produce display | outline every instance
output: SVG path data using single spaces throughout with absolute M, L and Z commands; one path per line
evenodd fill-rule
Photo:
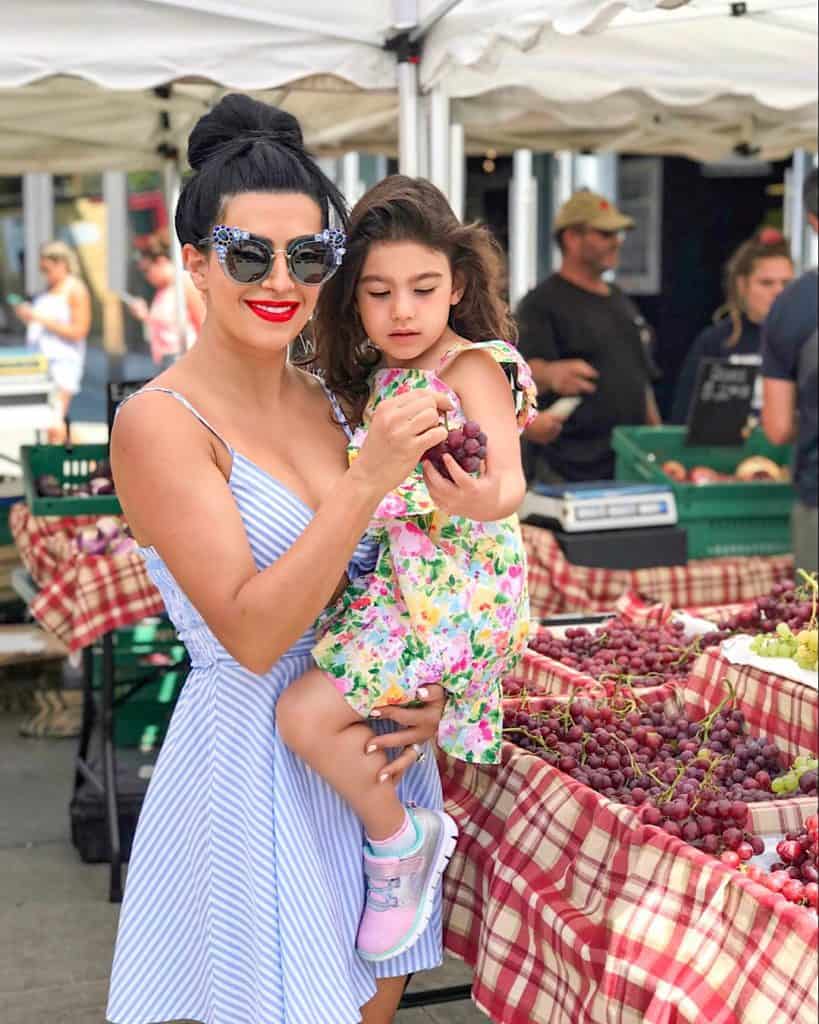
M 136 549 L 137 544 L 124 523 L 115 517 L 108 516 L 99 518 L 95 524 L 81 528 L 75 536 L 74 541 L 78 553 L 96 555 L 118 555 L 127 554 Z
M 422 458 L 431 462 L 435 469 L 447 479 L 451 478 L 444 461 L 444 456 L 449 453 L 467 473 L 477 472 L 487 452 L 487 436 L 481 429 L 479 424 L 473 421 L 467 421 L 462 427 L 449 430 L 446 440 L 427 450 Z
M 753 455 L 741 461 L 732 474 L 722 473 L 710 467 L 699 465 L 688 468 L 676 460 L 667 460 L 661 464 L 662 471 L 675 482 L 702 485 L 730 482 L 743 483 L 752 482 L 785 482 L 790 480 L 790 472 L 787 466 L 781 466 L 765 456 Z
M 592 630 L 580 626 L 567 629 L 562 638 L 547 628 L 541 628 L 530 642 L 530 647 L 540 653 L 599 680 L 624 681 L 635 687 L 654 686 L 667 681 L 685 679 L 692 663 L 700 651 L 700 644 L 685 640 L 683 623 L 673 622 L 661 625 L 640 625 L 621 619 L 612 619 Z
M 85 482 L 69 481 L 62 482 L 55 476 L 51 474 L 42 474 L 36 477 L 35 483 L 37 494 L 41 497 L 55 498 L 66 497 L 85 497 L 111 495 L 115 493 L 113 478 L 109 460 L 102 460 L 94 467 L 92 476 Z
M 815 758 L 802 755 L 797 757 L 788 772 L 772 780 L 771 790 L 777 795 L 797 795 L 804 794 L 808 795 L 817 792 L 817 769 L 819 761 Z
M 518 709 L 507 711 L 504 732 L 510 740 L 613 801 L 635 807 L 645 823 L 657 826 L 714 856 L 728 849 L 744 860 L 763 851 L 765 842 L 748 830 L 749 803 L 786 795 L 773 793 L 773 783 L 785 773 L 782 754 L 777 744 L 764 737 L 749 735 L 745 719 L 731 692 L 714 710 L 695 721 L 678 708 L 658 702 L 647 705 L 628 691 L 606 698 L 590 699 L 579 697 L 563 702 L 545 697 L 541 710 L 531 711 L 524 700 Z M 815 771 L 811 793 L 816 793 Z
M 819 910 L 819 817 L 811 815 L 800 830 L 787 833 L 776 846 L 776 853 L 780 859 L 767 870 L 752 864 L 745 865 L 741 868 L 747 876 L 760 883 L 773 892 L 778 893 L 791 902 Z M 726 851 L 721 858 L 732 867 L 740 867 L 739 860 L 735 861 Z
M 786 624 L 792 632 L 797 634 L 806 628 L 815 630 L 816 608 L 816 578 L 806 573 L 804 575 L 809 582 L 797 586 L 791 579 L 776 583 L 769 594 L 755 599 L 752 604 L 720 620 L 717 630 L 700 637 L 702 646 L 714 646 L 731 636 L 739 633 L 750 634 L 758 633 L 769 634 L 775 633 L 780 624 Z

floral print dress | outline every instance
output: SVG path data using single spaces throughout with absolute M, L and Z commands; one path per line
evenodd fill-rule
M 489 764 L 499 762 L 502 730 L 502 679 L 520 659 L 528 637 L 529 610 L 524 549 L 517 515 L 493 522 L 478 522 L 441 511 L 434 506 L 419 466 L 402 485 L 382 499 L 369 529 L 381 543 L 375 570 L 356 579 L 317 622 L 318 641 L 312 653 L 319 668 L 328 673 L 349 704 L 364 718 L 376 706 L 407 703 L 415 698 L 418 687 L 438 682 L 445 688 L 447 698 L 437 737 L 442 750 L 462 760 Z M 511 385 L 519 427 L 523 429 L 535 414 L 536 392 L 528 367 L 514 348 L 501 340 L 477 343 L 461 342 L 446 352 L 437 370 L 390 368 L 375 371 L 362 425 L 354 434 L 347 452 L 352 460 L 363 443 L 371 417 L 382 400 L 414 389 L 430 387 L 449 396 L 454 408 L 446 417 L 450 430 L 466 421 L 459 398 L 439 375 L 462 352 L 479 348 L 493 356 L 505 371 Z

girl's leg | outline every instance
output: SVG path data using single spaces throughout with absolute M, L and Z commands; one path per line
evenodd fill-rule
M 377 993 L 366 1005 L 361 1008 L 362 1016 L 362 1024 L 392 1024 L 403 993 L 406 981 L 405 977 L 377 979 Z
M 363 824 L 369 838 L 378 841 L 387 839 L 400 830 L 406 819 L 406 813 L 392 783 L 379 781 L 378 776 L 388 760 L 381 750 L 368 755 L 364 750 L 374 734 L 338 692 L 330 678 L 318 669 L 313 669 L 287 687 L 277 704 L 277 728 L 282 741 L 325 780 L 351 807 Z

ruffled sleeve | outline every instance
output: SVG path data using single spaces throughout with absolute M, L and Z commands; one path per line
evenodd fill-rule
M 459 342 L 445 353 L 438 368 L 438 373 L 444 370 L 461 353 L 478 349 L 484 350 L 494 358 L 505 372 L 513 393 L 514 405 L 519 427 L 521 431 L 530 423 L 537 413 L 537 391 L 528 364 L 514 347 L 505 341 L 493 340 L 484 342 Z

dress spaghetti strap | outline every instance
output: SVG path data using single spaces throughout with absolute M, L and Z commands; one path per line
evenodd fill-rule
M 234 449 L 195 407 L 181 394 L 175 390 L 159 386 L 146 386 L 126 397 L 117 407 L 115 414 L 115 419 L 121 408 L 128 402 L 142 394 L 150 392 L 157 392 L 170 395 L 178 401 L 212 434 L 217 438 L 233 457 Z
M 336 420 L 343 429 L 349 441 L 353 439 L 353 433 L 346 416 L 336 396 L 327 386 L 321 376 L 316 375 L 319 382 L 332 408 Z

